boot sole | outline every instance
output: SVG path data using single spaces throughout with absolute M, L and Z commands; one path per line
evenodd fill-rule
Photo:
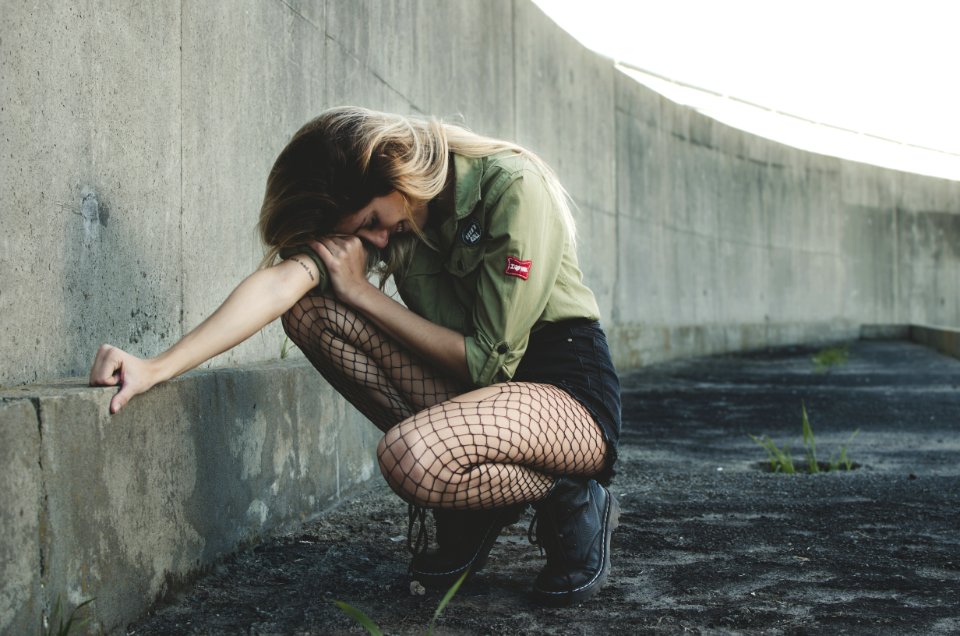
M 485 566 L 489 553 L 505 526 L 494 525 L 490 527 L 473 556 L 467 562 L 452 569 L 440 572 L 419 570 L 411 563 L 409 570 L 410 575 L 427 588 L 446 588 L 453 584 L 466 570 L 471 570 L 466 580 L 471 578 Z
M 410 568 L 410 575 L 425 587 L 434 588 L 451 587 L 469 568 L 470 574 L 464 582 L 468 581 L 487 564 L 487 557 L 493 548 L 493 544 L 497 542 L 497 533 L 490 532 L 484 539 L 476 553 L 467 562 L 452 569 L 441 572 L 428 572 L 415 568 L 411 563 Z
M 607 493 L 607 503 L 605 513 L 605 522 L 603 552 L 603 566 L 591 580 L 575 589 L 562 591 L 551 591 L 534 588 L 534 595 L 541 604 L 551 606 L 567 606 L 580 603 L 595 596 L 605 584 L 608 578 L 611 567 L 610 554 L 610 545 L 612 534 L 619 524 L 620 509 L 619 504 L 614 495 L 604 488 Z

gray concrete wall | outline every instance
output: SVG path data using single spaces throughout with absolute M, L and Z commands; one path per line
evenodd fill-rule
M 201 321 L 260 260 L 255 225 L 267 169 L 292 132 L 325 106 L 348 103 L 407 113 L 428 113 L 459 120 L 481 133 L 513 139 L 539 152 L 553 165 L 577 202 L 582 270 L 597 295 L 618 364 L 624 368 L 668 358 L 786 343 L 855 337 L 861 324 L 960 325 L 960 184 L 805 153 L 737 131 L 664 99 L 615 71 L 610 61 L 584 49 L 526 0 L 439 2 L 435 0 L 268 0 L 127 4 L 98 0 L 72 0 L 63 3 L 6 6 L 0 29 L 0 192 L 5 230 L 0 242 L 0 384 L 8 387 L 85 375 L 97 345 L 109 341 L 140 355 L 155 355 Z M 262 532 L 282 528 L 336 500 L 336 491 L 372 476 L 372 430 L 306 367 L 242 367 L 277 358 L 283 336 L 275 324 L 207 366 L 221 367 L 159 388 L 116 418 L 106 416 L 107 389 L 52 386 L 12 389 L 0 407 L 2 450 L 0 631 L 21 632 L 61 593 L 68 602 L 97 595 L 96 620 L 110 630 L 133 617 L 176 579 Z
M 526 0 L 482 2 L 245 0 L 228 3 L 157 3 L 128 7 L 101 0 L 78 0 L 49 7 L 12 7 L 0 27 L 2 88 L 0 181 L 6 230 L 0 253 L 0 384 L 9 385 L 83 374 L 98 343 L 108 340 L 143 356 L 159 352 L 201 321 L 256 264 L 261 253 L 254 231 L 266 171 L 292 131 L 329 104 L 352 103 L 408 113 L 430 113 L 461 120 L 480 132 L 514 139 L 538 151 L 555 167 L 579 205 L 582 265 L 614 338 L 625 345 L 616 354 L 624 367 L 673 356 L 792 340 L 808 325 L 816 332 L 867 321 L 960 325 L 960 202 L 958 183 L 889 171 L 794 150 L 729 128 L 660 97 L 614 70 L 609 60 L 585 50 Z M 276 325 L 211 363 L 228 366 L 273 358 L 283 339 Z
M 58 599 L 66 608 L 95 597 L 91 611 L 93 631 L 120 629 L 178 583 L 258 537 L 288 529 L 326 509 L 379 472 L 375 463 L 376 429 L 343 403 L 305 360 L 298 360 L 192 373 L 153 389 L 113 417 L 108 412 L 112 389 L 87 387 L 77 381 L 0 392 L 0 633 L 35 633 L 42 613 L 49 616 Z
M 628 365 L 687 355 L 809 340 L 827 340 L 856 335 L 859 324 L 898 323 L 960 325 L 960 263 L 956 246 L 960 237 L 960 183 L 891 171 L 800 151 L 739 132 L 690 110 L 681 108 L 621 75 L 617 77 L 617 160 L 619 281 L 612 323 L 619 336 L 621 361 Z
M 0 538 L 0 634 L 36 632 L 36 626 L 41 610 L 40 592 L 41 576 L 41 525 L 42 485 L 40 465 L 40 430 L 37 412 L 29 400 L 12 403 L 0 402 Z

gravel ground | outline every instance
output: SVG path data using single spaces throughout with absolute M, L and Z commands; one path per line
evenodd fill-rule
M 528 517 L 505 530 L 485 569 L 460 590 L 436 625 L 436 634 L 771 633 L 960 634 L 960 362 L 914 344 L 896 341 L 847 342 L 849 361 L 823 372 L 812 363 L 813 348 L 792 348 L 667 363 L 624 374 L 624 427 L 619 473 L 611 488 L 622 505 L 621 526 L 613 537 L 613 571 L 607 587 L 594 599 L 572 608 L 542 608 L 533 603 L 527 590 L 543 559 L 526 539 Z M 273 538 L 228 559 L 128 629 L 128 634 L 331 634 L 366 633 L 334 605 L 334 599 L 345 600 L 373 617 L 387 634 L 424 634 L 441 593 L 411 594 L 405 549 L 406 506 L 378 483 L 297 533 Z M 848 454 L 859 466 L 850 472 L 787 475 L 768 472 L 763 451 L 747 434 L 764 435 L 792 444 L 795 458 L 801 458 L 801 402 L 806 404 L 821 459 L 827 459 L 859 428 Z

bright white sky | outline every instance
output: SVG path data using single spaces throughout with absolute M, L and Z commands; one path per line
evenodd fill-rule
M 729 124 L 809 150 L 960 180 L 960 1 L 952 0 L 765 0 L 534 0 L 549 16 L 588 47 L 617 60 L 685 84 L 705 89 L 707 93 L 636 73 L 636 78 L 673 100 L 690 105 Z M 891 143 L 837 130 L 833 126 L 903 142 Z M 831 125 L 824 127 L 777 115 L 772 110 Z M 710 94 L 718 93 L 765 107 L 760 109 Z M 912 146 L 931 148 L 942 152 L 921 150 Z

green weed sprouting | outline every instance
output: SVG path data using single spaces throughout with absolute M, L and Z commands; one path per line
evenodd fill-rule
M 805 449 L 806 473 L 816 473 L 843 470 L 848 471 L 854 469 L 854 464 L 849 458 L 847 452 L 848 445 L 855 439 L 860 432 L 859 428 L 853 432 L 839 450 L 839 456 L 835 453 L 831 455 L 829 461 L 823 464 L 817 460 L 815 436 L 803 402 L 802 403 L 802 438 Z M 778 472 L 788 474 L 795 474 L 797 470 L 792 458 L 789 447 L 785 445 L 781 448 L 768 435 L 759 438 L 751 434 L 749 437 L 766 451 L 772 472 Z
M 766 435 L 760 438 L 750 434 L 750 438 L 766 450 L 770 464 L 772 472 L 782 472 L 788 474 L 794 474 L 796 471 L 788 447 L 780 449 L 772 439 Z
M 95 599 L 91 598 L 74 607 L 64 623 L 61 600 L 58 596 L 53 610 L 48 621 L 45 616 L 39 630 L 40 636 L 69 636 L 74 629 L 79 630 L 83 628 L 89 620 L 88 616 L 77 621 L 77 612 L 87 605 L 93 602 Z
M 285 336 L 282 342 L 280 350 L 280 359 L 282 360 L 287 358 L 289 354 L 290 350 L 290 346 L 291 342 L 288 336 Z
M 810 425 L 807 413 L 805 408 L 805 404 L 801 401 L 802 409 L 802 433 L 803 441 L 806 451 L 806 456 L 809 473 L 816 473 L 820 472 L 816 456 L 816 447 L 814 435 Z
M 333 602 L 346 614 L 355 620 L 368 631 L 371 636 L 383 636 L 383 633 L 379 626 L 362 611 L 342 601 L 336 600 Z M 456 593 L 469 574 L 469 567 L 448 590 L 438 605 L 427 628 L 426 636 L 432 636 L 434 626 L 437 620 L 447 605 Z
M 336 600 L 334 602 L 343 612 L 356 621 L 363 627 L 373 636 L 383 636 L 383 633 L 379 626 L 362 611 L 342 601 Z
M 814 364 L 816 373 L 823 373 L 834 367 L 841 366 L 847 363 L 849 354 L 848 345 L 826 348 L 819 351 L 811 358 Z

